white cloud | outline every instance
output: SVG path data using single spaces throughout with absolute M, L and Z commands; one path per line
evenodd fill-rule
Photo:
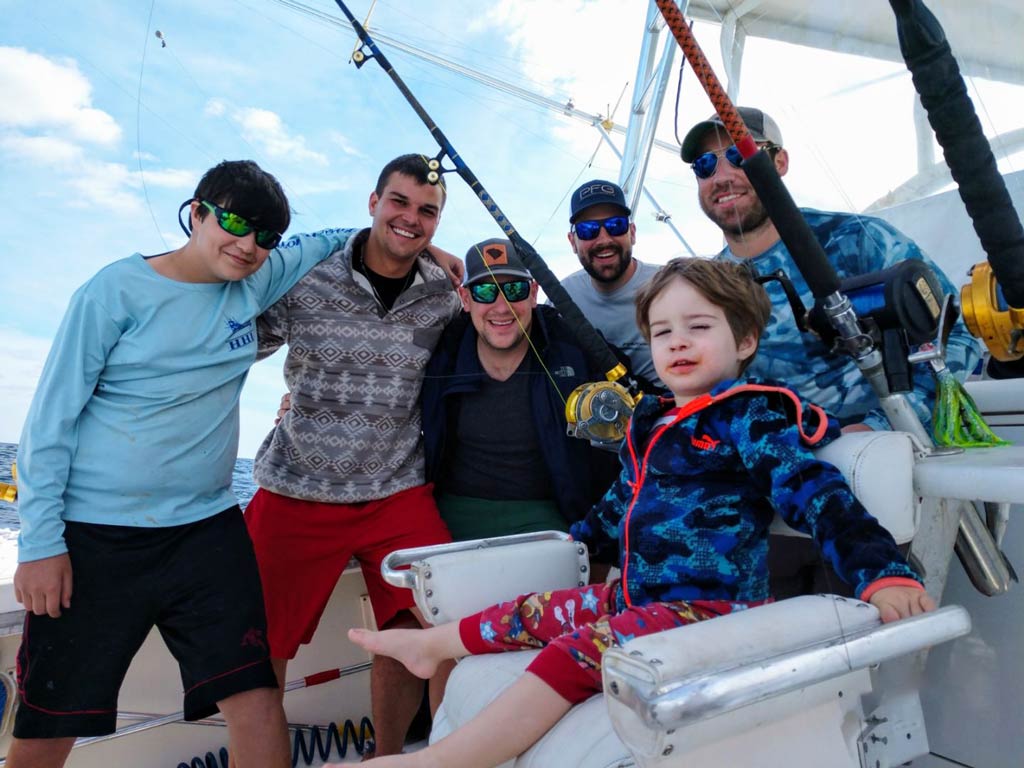
M 6 108 L 0 111 L 0 125 L 23 130 L 47 130 L 65 134 L 84 142 L 111 146 L 121 138 L 121 130 L 112 116 L 92 106 L 92 87 L 88 80 L 79 70 L 76 62 L 70 59 L 52 60 L 21 48 L 0 47 L 0 92 L 5 95 Z
M 205 115 L 213 117 L 219 117 L 224 116 L 227 112 L 227 104 L 222 99 L 212 98 L 207 101 L 204 110 Z
M 0 134 L 0 151 L 29 162 L 34 162 L 53 167 L 65 167 L 82 161 L 84 154 L 80 146 L 64 139 L 48 136 L 30 136 L 13 132 L 6 134 Z
M 297 163 L 309 162 L 322 166 L 329 165 L 327 155 L 307 149 L 304 136 L 290 135 L 281 117 L 272 111 L 256 108 L 242 108 L 233 117 L 242 129 L 243 138 L 259 146 L 272 157 L 289 159 Z
M 366 159 L 367 155 L 361 151 L 344 135 L 336 130 L 329 133 L 329 138 L 332 143 L 342 150 L 344 154 L 362 159 Z
M 225 117 L 239 127 L 243 139 L 273 158 L 283 158 L 299 164 L 310 163 L 321 166 L 326 166 L 330 163 L 327 155 L 307 148 L 305 137 L 291 132 L 280 116 L 273 111 L 252 107 L 237 107 L 220 98 L 212 98 L 207 101 L 203 113 L 211 117 Z
M 143 187 L 140 172 L 122 163 L 104 161 L 94 156 L 96 149 L 115 144 L 121 139 L 121 129 L 110 115 L 92 106 L 92 86 L 72 59 L 53 60 L 20 48 L 0 47 L 0 90 L 16 108 L 0 110 L 0 155 L 32 172 L 47 169 L 55 174 L 62 184 L 75 192 L 67 200 L 71 206 L 114 205 L 130 210 L 141 210 L 142 202 L 138 192 Z M 145 183 L 157 187 L 190 189 L 196 178 L 195 171 L 178 169 L 157 169 L 145 172 Z
M 63 177 L 63 183 L 75 191 L 75 195 L 69 198 L 68 204 L 77 207 L 96 205 L 110 205 L 123 206 L 128 210 L 140 210 L 142 202 L 138 193 L 142 186 L 142 176 L 139 171 L 121 163 L 107 162 L 90 158 L 82 147 L 64 139 L 47 136 L 29 136 L 13 133 L 0 136 L 0 154 L 8 156 L 14 161 L 51 169 Z M 165 188 L 191 190 L 197 176 L 196 171 L 184 169 L 159 169 L 145 171 L 145 183 L 150 186 Z

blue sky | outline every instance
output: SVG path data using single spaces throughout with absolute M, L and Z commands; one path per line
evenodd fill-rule
M 0 225 L 4 233 L 0 341 L 5 359 L 0 371 L 0 441 L 16 441 L 46 351 L 72 291 L 104 265 L 134 252 L 159 253 L 184 242 L 174 215 L 204 170 L 222 159 L 252 157 L 282 180 L 295 210 L 291 232 L 367 224 L 367 198 L 382 164 L 409 150 L 437 154 L 436 145 L 384 72 L 373 62 L 360 70 L 347 62 L 356 39 L 349 30 L 299 11 L 286 0 L 153 0 L 149 2 L 0 0 L 0 92 L 6 96 L 0 125 Z M 643 23 L 643 3 L 608 0 L 507 0 L 503 2 L 381 0 L 373 12 L 370 29 L 548 96 L 592 112 L 606 112 L 630 85 L 614 118 L 624 124 Z M 909 116 L 909 80 L 897 66 L 802 49 L 784 51 L 750 40 L 741 101 L 763 105 L 775 114 L 785 133 L 807 148 L 788 180 L 799 202 L 824 207 L 861 208 L 914 171 L 912 136 L 864 120 L 864 114 L 891 102 Z M 568 192 L 589 177 L 617 178 L 618 162 L 593 129 L 412 58 L 381 43 L 394 66 L 507 215 L 561 277 L 577 267 L 565 239 Z M 719 236 L 696 209 L 693 176 L 675 157 L 654 154 L 648 184 L 696 250 L 707 254 L 719 248 Z M 461 255 L 471 243 L 500 233 L 463 181 L 450 175 L 448 203 L 435 242 Z M 242 456 L 251 456 L 269 427 L 283 385 L 280 354 L 255 367 L 243 399 Z M 637 257 L 656 264 L 683 253 L 683 248 L 655 218 L 646 200 L 634 212 L 638 228 Z M 711 111 L 691 73 L 682 87 L 680 132 Z M 705 49 L 716 64 L 717 27 L 698 23 Z M 333 1 L 305 0 L 305 5 L 337 21 L 342 18 Z M 781 90 L 779 71 L 802 71 L 799 91 Z M 994 98 L 990 117 L 1002 131 L 1009 126 Z M 866 173 L 863 153 L 850 147 L 879 146 Z M 672 141 L 671 116 L 666 114 L 658 137 Z M 362 19 L 370 0 L 353 0 L 350 7 Z M 874 81 L 871 92 L 860 93 L 860 84 Z

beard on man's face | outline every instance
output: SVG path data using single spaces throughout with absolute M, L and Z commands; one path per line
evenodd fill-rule
M 621 278 L 632 262 L 631 250 L 627 252 L 619 243 L 610 243 L 586 252 L 580 259 L 582 266 L 589 276 L 599 282 L 612 283 Z M 610 251 L 615 253 L 617 257 L 614 261 L 606 258 L 596 259 L 593 253 L 599 250 L 606 253 Z

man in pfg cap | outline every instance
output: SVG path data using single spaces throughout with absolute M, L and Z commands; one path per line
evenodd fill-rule
M 633 374 L 660 388 L 648 347 L 635 322 L 634 296 L 656 271 L 657 267 L 641 262 L 632 255 L 637 233 L 623 191 L 618 185 L 610 181 L 595 179 L 585 183 L 573 192 L 571 200 L 570 230 L 567 235 L 569 243 L 583 268 L 565 278 L 562 285 L 587 319 L 601 332 L 608 341 L 630 357 Z

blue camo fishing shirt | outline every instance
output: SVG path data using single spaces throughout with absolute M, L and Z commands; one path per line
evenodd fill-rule
M 861 422 L 875 429 L 891 428 L 870 385 L 848 355 L 832 353 L 814 334 L 798 330 L 792 309 L 780 284 L 774 280 L 765 286 L 772 303 L 771 319 L 760 341 L 758 352 L 747 371 L 748 375 L 784 381 L 803 397 L 824 407 L 837 416 L 841 426 Z M 933 267 L 945 293 L 959 294 L 950 280 L 921 250 L 915 243 L 889 224 L 877 217 L 800 209 L 841 279 L 880 271 L 907 259 L 918 259 Z M 780 270 L 789 277 L 805 306 L 810 309 L 814 302 L 813 295 L 784 244 L 780 240 L 764 253 L 749 259 L 736 258 L 727 247 L 717 257 L 749 265 L 760 276 Z M 951 371 L 961 380 L 974 370 L 980 359 L 980 348 L 959 319 L 949 339 L 946 362 Z M 908 399 L 925 426 L 930 429 L 935 398 L 935 383 L 927 363 L 914 366 L 914 391 L 908 394 Z
M 839 425 L 820 410 L 799 401 L 796 395 L 775 383 L 752 379 L 721 382 L 712 392 L 681 409 L 665 410 L 672 403 L 646 396 L 636 407 L 620 457 L 624 467 L 618 479 L 585 519 L 571 526 L 572 537 L 598 549 L 617 544 L 622 575 L 617 606 L 689 600 L 761 601 L 769 597 L 767 561 L 768 529 L 776 510 L 789 525 L 811 535 L 843 580 L 856 587 L 858 596 L 877 579 L 894 577 L 918 580 L 889 534 L 855 498 L 838 469 L 815 458 L 807 444 L 824 445 L 839 436 Z

